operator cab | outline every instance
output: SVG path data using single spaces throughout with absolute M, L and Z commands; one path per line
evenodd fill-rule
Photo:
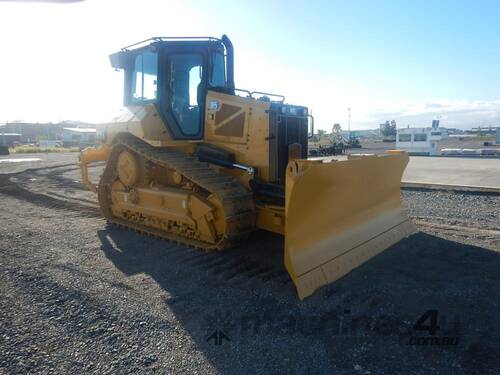
M 157 108 L 175 139 L 203 139 L 203 124 L 206 93 L 208 89 L 230 93 L 234 93 L 233 63 L 233 50 L 232 45 L 228 37 L 224 35 L 221 39 L 211 38 L 153 38 L 125 47 L 121 51 L 110 56 L 112 66 L 116 69 L 123 69 L 125 74 L 124 85 L 124 106 L 155 104 Z
M 210 163 L 227 166 L 229 160 L 232 167 L 241 168 L 250 171 L 256 171 L 260 168 L 267 168 L 268 172 L 263 179 L 283 189 L 285 183 L 286 167 L 292 159 L 307 159 L 308 139 L 314 132 L 313 118 L 306 107 L 286 104 L 283 96 L 273 94 L 236 89 L 234 83 L 234 56 L 232 44 L 227 36 L 223 35 L 220 39 L 210 37 L 190 38 L 153 38 L 125 47 L 121 51 L 110 56 L 111 63 L 114 68 L 124 70 L 124 105 L 130 107 L 154 104 L 173 140 L 204 140 L 212 149 L 217 148 L 217 155 L 225 154 L 222 161 L 210 157 Z M 268 152 L 255 166 L 255 158 L 235 159 L 235 145 L 247 143 L 253 137 L 255 145 L 262 141 L 267 142 Z M 207 91 L 228 94 L 234 97 L 220 99 L 208 100 L 210 108 L 205 108 L 207 100 L 212 95 Z M 257 103 L 266 115 L 250 117 L 252 106 Z M 203 153 L 208 152 L 205 146 L 202 151 L 198 144 L 196 153 L 200 159 L 209 160 Z M 242 97 L 235 92 L 245 92 L 248 96 Z M 263 138 L 259 131 L 267 132 Z M 205 135 L 205 124 L 209 130 Z M 272 96 L 279 100 L 271 100 Z

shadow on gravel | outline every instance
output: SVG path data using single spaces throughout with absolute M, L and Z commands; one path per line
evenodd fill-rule
M 420 232 L 402 241 L 331 285 L 321 288 L 316 294 L 302 302 L 297 299 L 293 285 L 282 264 L 282 239 L 259 232 L 248 240 L 248 244 L 220 253 L 205 253 L 150 238 L 112 226 L 98 232 L 104 254 L 121 271 L 128 275 L 147 274 L 166 292 L 165 302 L 205 356 L 223 373 L 294 371 L 304 372 L 353 371 L 359 368 L 373 373 L 386 372 L 449 372 L 458 373 L 494 371 L 500 369 L 500 325 L 498 318 L 500 287 L 500 253 L 447 240 Z M 414 323 L 428 310 L 437 310 L 440 329 L 433 337 L 458 336 L 458 345 L 411 345 L 410 338 L 430 334 L 414 330 Z

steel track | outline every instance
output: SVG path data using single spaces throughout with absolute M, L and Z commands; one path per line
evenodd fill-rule
M 200 162 L 197 158 L 172 149 L 164 149 L 156 148 L 136 138 L 129 136 L 122 136 L 115 141 L 109 158 L 98 186 L 98 199 L 100 208 L 103 215 L 108 221 L 126 228 L 148 235 L 187 245 L 196 248 L 206 250 L 220 250 L 230 246 L 233 242 L 243 238 L 255 228 L 255 211 L 252 194 L 247 191 L 236 178 L 210 167 L 208 163 Z M 213 244 L 171 233 L 119 218 L 113 215 L 111 194 L 112 190 L 112 184 L 117 178 L 116 164 L 118 156 L 123 150 L 129 150 L 151 163 L 170 169 L 174 169 L 194 184 L 214 195 L 222 203 L 226 230 L 217 243 Z

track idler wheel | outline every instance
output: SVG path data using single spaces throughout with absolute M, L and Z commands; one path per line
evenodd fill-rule
M 129 188 L 133 187 L 138 181 L 141 173 L 139 161 L 138 161 L 136 156 L 131 152 L 127 150 L 123 150 L 120 154 L 117 161 L 117 173 L 119 178 L 123 185 Z

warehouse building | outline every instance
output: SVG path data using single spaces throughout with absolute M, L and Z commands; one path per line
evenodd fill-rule
M 21 134 L 21 143 L 35 143 L 41 140 L 55 140 L 60 139 L 60 134 L 63 132 L 64 128 L 95 128 L 94 124 L 85 123 L 76 121 L 64 121 L 57 123 L 42 123 L 20 122 L 9 122 L 3 125 L 0 125 L 6 133 L 12 133 Z
M 396 144 L 396 148 L 399 150 L 405 150 L 411 155 L 439 155 L 440 153 L 439 142 L 448 137 L 446 129 L 440 128 L 433 123 L 433 127 L 423 128 L 407 128 L 397 129 Z
M 63 128 L 63 129 L 60 135 L 64 147 L 70 147 L 75 146 L 82 147 L 92 145 L 94 145 L 96 140 L 96 128 Z
M 21 134 L 15 133 L 5 133 L 3 127 L 0 127 L 0 145 L 4 146 L 11 147 L 16 143 L 21 141 Z

